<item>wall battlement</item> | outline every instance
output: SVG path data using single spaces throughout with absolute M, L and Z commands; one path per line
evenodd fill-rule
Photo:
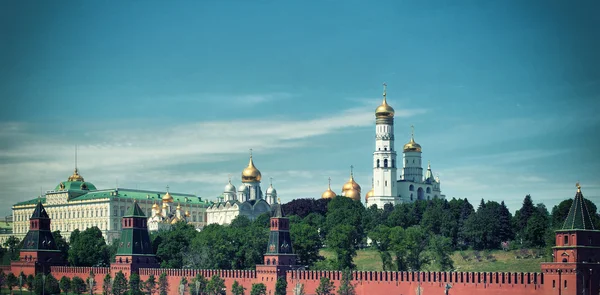
M 543 284 L 543 273 L 499 272 L 403 272 L 381 271 L 352 271 L 352 278 L 354 281 L 407 282 L 420 282 L 424 283 L 439 282 L 443 283 L 496 284 L 509 284 L 513 285 L 517 284 L 526 285 L 532 284 L 537 285 Z M 320 280 L 321 277 L 326 277 L 333 281 L 341 280 L 342 272 L 338 271 L 291 271 L 287 273 L 288 280 Z
M 140 268 L 139 273 L 140 276 L 146 276 L 153 275 L 157 277 L 164 273 L 168 276 L 184 277 L 191 278 L 195 277 L 198 273 L 206 278 L 210 279 L 213 275 L 217 275 L 222 278 L 247 279 L 256 279 L 256 271 L 252 270 L 217 270 L 195 269 L 170 269 L 148 268 Z

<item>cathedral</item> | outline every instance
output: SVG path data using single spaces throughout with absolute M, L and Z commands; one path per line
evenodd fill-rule
M 375 131 L 375 150 L 373 154 L 373 173 L 372 188 L 365 196 L 366 207 L 376 204 L 379 209 L 388 203 L 393 205 L 418 200 L 427 200 L 446 197 L 441 192 L 439 177 L 435 177 L 429 163 L 423 176 L 422 147 L 414 140 L 414 127 L 410 139 L 403 147 L 401 174 L 398 178 L 397 156 L 395 148 L 394 127 L 394 109 L 387 102 L 386 86 L 384 83 L 383 103 L 375 109 L 376 126 Z M 353 172 L 351 172 L 350 179 L 343 186 L 341 195 L 360 201 L 361 187 L 354 180 Z M 328 188 L 322 195 L 322 198 L 332 198 L 337 195 L 331 190 L 331 183 Z
M 217 202 L 213 203 L 206 211 L 207 215 L 207 224 L 215 223 L 221 225 L 228 224 L 239 215 L 243 215 L 252 220 L 263 213 L 270 212 L 272 205 L 277 203 L 277 192 L 271 183 L 264 196 L 260 185 L 262 177 L 261 172 L 256 168 L 251 153 L 248 165 L 242 172 L 242 182 L 238 189 L 231 183 L 231 178 L 225 186 L 222 195 L 218 197 Z

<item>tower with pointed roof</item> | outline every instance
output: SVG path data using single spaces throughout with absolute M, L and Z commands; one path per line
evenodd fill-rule
M 20 251 L 19 260 L 12 263 L 11 266 L 14 269 L 21 269 L 26 275 L 40 273 L 40 272 L 47 273 L 50 271 L 50 266 L 62 265 L 66 265 L 66 261 L 64 261 L 61 253 L 58 249 L 51 231 L 51 221 L 41 201 L 42 200 L 38 200 L 37 204 L 29 220 L 29 230 L 23 240 L 23 245 Z
M 137 273 L 140 268 L 158 268 L 159 264 L 153 251 L 151 241 L 149 235 L 147 223 L 147 219 L 143 211 L 136 201 L 122 218 L 122 227 L 121 236 L 117 250 L 115 260 L 111 265 L 111 272 L 114 274 L 121 271 L 128 276 L 132 273 Z
M 585 200 L 581 191 L 581 186 L 577 183 L 577 191 L 567 217 L 564 222 L 560 230 L 555 231 L 555 247 L 553 247 L 553 263 L 543 263 L 541 267 L 544 274 L 544 280 L 556 290 L 558 294 L 564 295 L 573 294 L 599 294 L 600 270 L 600 231 L 595 228 L 586 205 Z
M 263 264 L 256 266 L 257 275 L 265 281 L 274 282 L 266 288 L 274 288 L 274 283 L 278 278 L 285 277 L 287 271 L 299 269 L 301 266 L 297 265 L 297 256 L 293 252 L 292 242 L 290 232 L 290 224 L 289 219 L 285 217 L 281 204 L 277 203 L 272 206 L 272 216 L 270 219 L 270 231 L 269 238 Z

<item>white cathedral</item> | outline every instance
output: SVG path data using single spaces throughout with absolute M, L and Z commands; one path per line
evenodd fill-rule
M 271 211 L 271 205 L 277 203 L 277 192 L 273 187 L 271 183 L 264 196 L 260 186 L 262 177 L 261 173 L 255 166 L 251 154 L 248 165 L 242 172 L 242 182 L 237 191 L 230 179 L 216 203 L 212 204 L 206 211 L 207 215 L 207 224 L 215 223 L 221 225 L 228 224 L 239 215 L 243 215 L 253 220 L 260 215 Z
M 397 156 L 394 144 L 394 109 L 387 102 L 386 86 L 384 83 L 383 102 L 375 111 L 376 123 L 376 133 L 375 150 L 373 154 L 373 174 L 372 189 L 365 196 L 366 207 L 376 204 L 378 208 L 383 208 L 388 203 L 393 205 L 418 200 L 427 200 L 446 197 L 441 193 L 439 177 L 434 177 L 430 163 L 423 177 L 422 148 L 414 139 L 414 128 L 411 135 L 410 141 L 403 146 L 402 168 L 400 177 L 397 176 Z M 342 195 L 360 201 L 360 187 L 354 180 L 352 172 L 350 178 L 342 189 Z M 330 187 L 322 194 L 322 198 L 332 198 L 336 195 Z

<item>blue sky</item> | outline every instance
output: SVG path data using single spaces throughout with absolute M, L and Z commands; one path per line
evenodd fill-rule
M 230 173 L 237 186 L 251 147 L 266 184 L 271 176 L 283 202 L 300 197 L 320 197 L 330 176 L 336 193 L 348 178 L 350 165 L 354 165 L 356 178 L 365 193 L 370 189 L 372 154 L 374 146 L 374 110 L 380 102 L 383 82 L 388 83 L 388 101 L 396 110 L 396 146 L 401 147 L 410 137 L 410 124 L 415 125 L 416 141 L 423 146 L 423 157 L 440 176 L 442 191 L 449 197 L 466 197 L 475 204 L 482 198 L 506 202 L 512 212 L 519 208 L 526 193 L 550 207 L 575 194 L 575 182 L 580 180 L 585 197 L 600 203 L 600 141 L 599 136 L 600 79 L 597 1 L 581 1 L 575 6 L 562 1 L 399 1 L 206 1 L 73 1 L 51 2 L 5 1 L 0 4 L 0 99 L 0 199 L 7 201 L 0 214 L 10 214 L 9 204 L 34 197 L 67 178 L 73 170 L 75 145 L 79 146 L 79 168 L 84 178 L 100 188 L 119 187 L 162 190 L 169 184 L 171 191 L 194 193 L 211 200 L 221 192 Z

